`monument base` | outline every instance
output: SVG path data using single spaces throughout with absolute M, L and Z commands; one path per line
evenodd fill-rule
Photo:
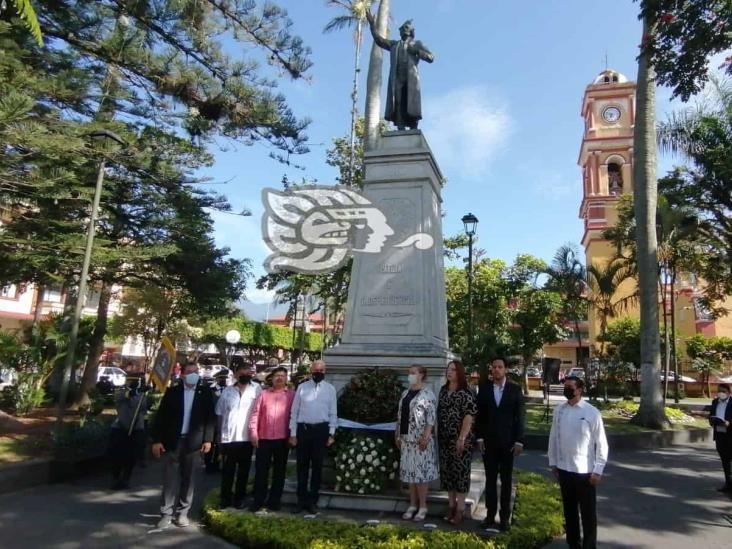
M 329 380 L 339 389 L 361 370 L 376 367 L 396 370 L 405 381 L 409 366 L 417 364 L 428 368 L 428 382 L 436 387 L 444 383 L 444 371 L 449 361 L 457 357 L 449 349 L 448 339 L 444 271 L 441 194 L 444 179 L 426 140 L 420 130 L 383 133 L 377 149 L 364 153 L 365 172 L 363 194 L 382 212 L 388 227 L 370 227 L 376 236 L 386 239 L 379 252 L 355 253 L 341 344 L 324 352 Z

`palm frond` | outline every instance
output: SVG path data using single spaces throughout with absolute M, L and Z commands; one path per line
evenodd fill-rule
M 39 22 L 35 11 L 30 0 L 13 0 L 13 3 L 19 16 L 24 22 L 30 32 L 35 39 L 39 46 L 43 46 L 43 37 Z
M 323 30 L 324 33 L 332 32 L 352 27 L 358 20 L 358 18 L 352 15 L 340 15 L 330 20 L 326 25 Z

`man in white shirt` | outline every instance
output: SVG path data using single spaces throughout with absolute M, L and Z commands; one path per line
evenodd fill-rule
M 298 486 L 298 500 L 294 513 L 299 513 L 304 509 L 312 514 L 316 514 L 324 458 L 328 447 L 334 442 L 334 436 L 337 425 L 337 395 L 334 386 L 324 380 L 325 374 L 325 362 L 319 359 L 311 365 L 311 379 L 302 383 L 298 388 L 293 401 L 290 419 L 290 445 L 296 447 Z M 308 476 L 310 481 L 308 490 Z
M 255 371 L 250 364 L 240 364 L 235 371 L 236 383 L 224 389 L 216 404 L 216 414 L 220 419 L 220 429 L 221 451 L 223 458 L 220 501 L 222 509 L 232 505 L 238 509 L 243 508 L 253 451 L 248 429 L 252 408 L 261 391 L 259 384 L 251 382 Z M 236 481 L 232 499 L 232 488 L 236 476 Z
M 582 399 L 584 388 L 583 380 L 573 375 L 564 379 L 564 394 L 568 401 L 555 407 L 549 439 L 548 457 L 550 466 L 560 485 L 563 502 L 567 542 L 571 549 L 591 549 L 597 547 L 596 487 L 602 476 L 608 457 L 608 445 L 600 412 L 594 407 Z M 580 531 L 580 513 L 582 524 L 582 535 Z

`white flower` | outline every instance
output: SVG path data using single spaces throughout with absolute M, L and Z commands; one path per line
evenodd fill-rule
M 375 448 L 375 445 L 373 441 L 371 441 L 370 444 L 370 448 Z
M 354 450 L 355 449 L 351 448 L 349 453 L 352 455 L 354 454 Z
M 376 456 L 378 455 L 377 451 L 373 450 L 372 452 L 371 450 L 371 454 L 372 456 Z
M 395 477 L 394 473 L 391 473 L 388 478 L 391 480 L 393 480 Z
M 336 478 L 338 482 L 342 481 L 342 477 L 340 475 L 336 475 Z
M 380 469 L 383 473 L 384 472 L 386 471 L 386 468 L 383 466 L 381 466 Z
M 379 466 L 380 464 L 380 460 L 377 458 L 373 460 L 373 465 L 375 466 Z
M 373 461 L 373 459 L 372 455 L 369 454 L 365 456 L 365 461 L 369 463 Z
M 345 488 L 347 491 L 351 491 L 352 489 L 350 485 L 346 485 Z
M 381 439 L 377 439 L 377 444 L 382 444 L 383 442 L 383 440 Z
M 395 470 L 398 466 L 398 461 L 394 461 L 393 463 L 393 467 Z
M 362 488 L 358 490 L 359 495 L 360 494 L 364 494 L 364 489 Z
M 359 464 L 360 463 L 362 462 L 364 458 L 363 455 L 359 454 L 356 458 L 356 460 Z
M 364 483 L 365 485 L 369 485 L 370 484 L 370 480 L 368 478 L 364 480 Z
M 362 477 L 365 476 L 366 472 L 366 470 L 362 468 L 360 471 L 360 474 Z
M 351 441 L 352 445 L 353 443 L 357 443 L 355 442 L 357 441 L 356 438 L 352 438 Z
M 346 470 L 344 477 L 345 475 L 345 479 L 346 478 L 350 477 L 350 473 L 347 471 Z
M 355 469 L 355 465 L 353 464 L 351 464 L 350 467 L 351 470 L 354 470 Z

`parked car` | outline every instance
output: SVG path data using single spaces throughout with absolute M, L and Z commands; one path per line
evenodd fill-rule
M 9 386 L 15 385 L 17 382 L 17 373 L 14 369 L 10 368 L 0 368 L 0 389 Z
M 682 383 L 692 383 L 697 381 L 697 380 L 691 377 L 682 375 L 679 378 Z M 675 373 L 673 372 L 669 372 L 669 381 L 673 382 L 675 379 Z M 660 376 L 661 381 L 665 381 L 665 374 L 661 371 Z
M 541 372 L 539 368 L 533 367 L 531 367 L 527 369 L 527 375 L 530 377 L 541 377 Z
M 571 367 L 566 373 L 565 378 L 568 377 L 572 376 L 577 377 L 581 379 L 585 379 L 585 372 L 584 368 L 578 367 Z
M 125 386 L 127 375 L 121 368 L 115 367 L 100 366 L 98 370 L 97 383 L 106 379 L 116 387 Z

